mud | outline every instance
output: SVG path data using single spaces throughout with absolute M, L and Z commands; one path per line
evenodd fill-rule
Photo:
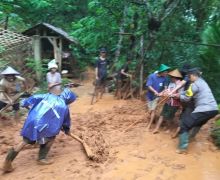
M 93 156 L 92 160 L 98 163 L 102 163 L 106 161 L 107 161 L 109 154 L 109 147 L 105 141 L 103 136 L 101 132 L 93 131 L 92 129 L 88 129 L 81 137 L 88 145 L 91 149 L 92 153 L 93 151 L 94 157 Z
M 88 94 L 92 92 L 93 85 L 87 81 L 83 86 L 74 90 L 79 94 L 79 99 L 70 106 L 72 125 L 71 132 L 83 138 L 96 155 L 96 161 L 89 160 L 85 153 L 82 144 L 67 136 L 61 132 L 57 137 L 47 158 L 55 160 L 54 164 L 47 166 L 41 166 L 36 163 L 38 152 L 38 146 L 32 146 L 23 150 L 18 156 L 13 163 L 15 171 L 9 174 L 0 175 L 0 179 L 6 180 L 43 179 L 53 179 L 57 180 L 64 179 L 70 180 L 74 179 L 85 180 L 157 180 L 176 180 L 191 179 L 216 180 L 220 179 L 220 156 L 219 152 L 209 140 L 209 132 L 211 122 L 202 128 L 195 142 L 190 143 L 188 155 L 180 155 L 175 153 L 177 143 L 178 139 L 171 139 L 170 134 L 161 129 L 160 133 L 155 135 L 146 130 L 147 124 L 147 113 L 145 103 L 138 100 L 115 100 L 112 95 L 105 94 L 102 100 L 92 106 L 90 104 L 91 96 Z M 21 124 L 15 125 L 12 119 L 0 125 L 0 164 L 4 161 L 7 150 L 21 141 L 21 137 L 19 135 L 25 116 L 22 116 Z M 136 121 L 139 121 L 129 131 L 123 132 L 128 126 Z

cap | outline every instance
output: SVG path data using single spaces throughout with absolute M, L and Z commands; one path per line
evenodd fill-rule
M 189 69 L 187 73 L 190 74 L 194 74 L 200 76 L 202 73 L 200 69 L 201 68 L 196 67 L 194 68 Z
M 100 52 L 102 53 L 106 53 L 107 52 L 106 48 L 100 48 Z

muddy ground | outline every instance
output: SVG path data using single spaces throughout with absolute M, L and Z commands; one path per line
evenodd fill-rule
M 145 104 L 138 100 L 115 100 L 111 94 L 105 94 L 102 100 L 93 105 L 90 105 L 91 95 L 93 88 L 91 82 L 84 82 L 84 86 L 74 89 L 79 96 L 78 100 L 70 106 L 72 122 L 72 128 L 71 132 L 85 139 L 95 154 L 98 155 L 96 161 L 89 160 L 85 154 L 83 146 L 75 140 L 68 137 L 61 132 L 57 137 L 53 146 L 49 154 L 49 158 L 53 159 L 56 163 L 46 166 L 37 165 L 36 161 L 38 153 L 38 147 L 28 147 L 20 153 L 13 163 L 15 171 L 8 174 L 0 175 L 0 179 L 9 180 L 18 180 L 31 179 L 36 180 L 40 179 L 67 180 L 141 180 L 181 180 L 185 179 L 204 180 L 220 180 L 220 153 L 209 140 L 209 130 L 210 124 L 203 127 L 196 140 L 190 144 L 188 155 L 180 155 L 175 153 L 177 143 L 177 139 L 171 139 L 170 134 L 163 130 L 158 134 L 154 134 L 146 130 L 147 124 L 147 116 Z M 0 162 L 2 163 L 6 155 L 7 150 L 21 140 L 19 133 L 26 115 L 24 112 L 20 125 L 15 125 L 12 119 L 1 121 L 0 126 Z M 126 132 L 123 131 L 132 123 L 137 120 L 141 121 Z

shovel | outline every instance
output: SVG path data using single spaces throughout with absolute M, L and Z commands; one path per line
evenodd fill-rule
M 89 159 L 94 159 L 95 156 L 85 141 L 77 136 L 71 133 L 68 135 L 82 144 L 85 150 L 86 154 L 87 155 Z

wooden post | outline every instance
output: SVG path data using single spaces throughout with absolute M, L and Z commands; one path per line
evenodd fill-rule
M 61 73 L 62 67 L 62 38 L 59 38 L 58 45 L 58 60 L 57 58 L 59 65 L 59 70 Z
M 41 66 L 41 43 L 40 36 L 38 35 L 34 35 L 33 38 L 34 58 L 36 64 L 36 68 L 35 71 L 36 69 L 37 80 L 40 81 L 41 79 L 41 70 L 40 72 Z
M 61 55 L 62 51 L 62 38 L 59 38 L 59 39 L 56 37 L 57 38 L 53 37 L 55 38 L 48 37 L 49 43 L 50 41 L 53 46 L 54 50 L 54 57 L 56 61 L 57 62 L 58 62 L 59 67 L 59 71 L 61 71 L 62 67 L 62 53 Z

